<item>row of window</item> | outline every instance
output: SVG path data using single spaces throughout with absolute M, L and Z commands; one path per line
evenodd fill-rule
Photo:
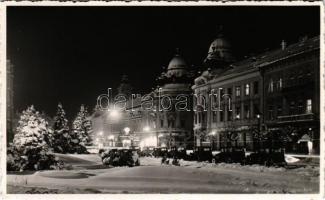
M 307 114 L 311 114 L 312 112 L 312 99 L 308 99 L 304 101 L 303 100 L 293 101 L 290 102 L 289 106 L 288 115 Z M 266 117 L 270 120 L 276 119 L 277 116 L 282 116 L 283 114 L 283 109 L 282 105 L 279 105 L 275 106 L 271 105 L 269 106 L 268 107 L 268 117 Z
M 214 111 L 212 111 L 212 121 L 215 122 L 221 122 L 228 121 L 239 120 L 242 118 L 247 119 L 256 118 L 256 115 L 260 113 L 258 104 L 253 104 L 253 109 L 251 108 L 250 104 L 244 104 L 243 107 L 243 113 L 240 105 L 235 105 L 235 106 L 234 110 L 230 109 Z M 194 116 L 194 123 L 205 123 L 206 121 L 206 116 L 207 112 L 197 112 Z M 219 112 L 219 118 L 217 117 Z
M 305 81 L 310 80 L 309 76 L 311 76 L 311 71 L 307 70 L 306 69 L 305 74 L 302 70 L 297 74 L 292 74 L 288 76 L 285 77 L 285 80 L 281 77 L 274 79 L 271 78 L 268 83 L 268 92 L 271 93 L 275 91 L 281 91 L 285 82 L 286 85 L 290 85 L 300 83 L 300 84 L 304 82 Z M 305 78 L 303 77 L 308 76 Z
M 234 110 L 227 110 L 213 111 L 212 114 L 212 120 L 215 124 L 215 122 L 220 122 L 238 120 L 242 118 L 247 119 L 256 118 L 258 113 L 260 113 L 258 104 L 253 104 L 253 110 L 250 105 L 251 104 L 244 104 L 243 106 L 243 110 L 242 110 L 240 105 L 235 105 L 235 106 Z M 312 113 L 312 99 L 308 99 L 304 101 L 300 100 L 296 102 L 295 101 L 291 101 L 289 107 L 288 115 L 304 114 L 308 114 Z M 277 116 L 281 116 L 284 114 L 282 105 L 276 105 L 278 106 L 269 105 L 268 108 L 267 119 L 271 120 L 276 119 Z M 206 122 L 206 118 L 207 112 L 197 112 L 194 116 L 194 121 L 196 124 L 199 123 L 204 123 Z M 219 119 L 218 116 L 218 112 L 219 114 Z
M 176 128 L 175 122 L 176 121 L 172 119 L 168 119 L 167 122 L 167 127 L 170 128 Z M 178 128 L 185 128 L 185 126 L 186 124 L 184 119 L 180 120 L 180 127 Z M 162 118 L 160 121 L 160 127 L 162 128 L 166 127 L 164 125 L 164 121 Z
M 274 79 L 270 79 L 268 86 L 268 92 L 271 93 L 275 91 L 275 90 L 280 91 L 282 90 L 283 86 L 283 80 L 284 79 L 280 78 L 275 81 L 272 80 Z
M 259 88 L 259 83 L 258 81 L 254 81 L 252 86 L 254 87 L 252 89 L 251 87 L 251 83 L 246 83 L 244 86 L 244 95 L 247 96 L 249 96 L 252 91 L 254 95 L 258 94 Z M 227 94 L 228 96 L 232 96 L 233 92 L 233 88 L 231 87 L 227 88 L 219 88 L 218 95 L 222 97 L 223 97 L 223 95 Z M 242 93 L 242 86 L 235 86 L 235 97 L 240 97 Z M 253 90 L 253 91 L 250 90 L 254 89 Z M 217 98 L 214 96 L 213 96 L 213 97 Z M 216 101 L 216 100 L 217 99 L 213 100 Z

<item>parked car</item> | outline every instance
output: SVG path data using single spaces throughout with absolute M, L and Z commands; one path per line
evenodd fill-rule
M 141 152 L 141 156 L 146 157 L 152 157 L 154 152 L 154 147 L 144 147 Z
M 211 147 L 204 147 L 200 146 L 202 147 L 195 147 L 194 152 L 194 156 L 195 160 L 200 161 L 207 161 L 211 162 L 213 157 L 212 155 L 212 151 Z
M 284 152 L 283 152 L 279 150 L 273 151 L 265 150 L 261 150 L 261 151 L 254 153 L 250 154 L 246 159 L 247 160 L 247 164 L 258 164 L 268 166 L 284 166 L 287 164 L 285 160 Z
M 245 150 L 241 148 L 225 148 L 220 150 L 222 151 L 221 152 L 215 155 L 213 159 L 213 162 L 218 163 L 222 162 L 227 163 L 240 163 L 243 165 L 246 163 Z
M 192 149 L 186 149 L 185 151 L 185 155 L 184 160 L 186 160 L 191 161 L 196 160 L 194 153 L 194 150 Z
M 158 147 L 154 148 L 154 149 L 153 153 L 154 157 L 160 157 L 164 156 L 167 152 L 167 148 L 165 147 Z

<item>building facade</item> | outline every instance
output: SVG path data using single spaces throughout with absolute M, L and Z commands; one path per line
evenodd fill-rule
M 200 76 L 195 79 L 195 85 L 192 87 L 196 96 L 199 96 L 194 104 L 194 126 L 195 142 L 197 146 L 208 145 L 215 149 L 221 149 L 231 147 L 244 148 L 248 150 L 255 150 L 262 145 L 267 148 L 284 146 L 288 152 L 305 153 L 319 153 L 319 108 L 320 92 L 319 71 L 319 37 L 304 39 L 295 44 L 288 46 L 283 42 L 281 48 L 238 62 L 234 62 L 228 65 L 217 63 L 210 65 Z M 222 44 L 229 44 L 222 38 L 218 38 L 210 45 L 222 48 Z M 217 94 L 216 98 L 211 98 L 215 92 Z M 220 42 L 217 46 L 215 41 Z
M 119 95 L 126 97 L 125 105 L 125 109 L 112 111 L 102 110 L 95 111 L 92 118 L 94 130 L 97 134 L 94 140 L 98 143 L 105 146 L 124 147 L 134 146 L 147 147 L 154 147 L 158 146 L 171 147 L 178 146 L 186 147 L 193 146 L 193 125 L 192 96 L 191 83 L 193 79 L 193 75 L 190 71 L 184 59 L 177 53 L 171 60 L 166 71 L 161 73 L 157 80 L 158 82 L 156 88 L 151 92 L 144 95 L 132 94 L 132 88 L 128 81 L 128 79 L 124 76 L 118 89 L 118 93 L 114 98 L 118 100 Z
M 94 129 L 100 136 L 102 143 L 109 146 L 157 146 L 193 148 L 195 146 L 210 146 L 217 151 L 227 148 L 243 148 L 249 151 L 254 151 L 263 148 L 273 149 L 284 148 L 289 152 L 300 153 L 319 153 L 320 135 L 319 123 L 320 87 L 319 57 L 320 44 L 319 37 L 302 39 L 297 43 L 288 45 L 283 41 L 278 49 L 266 52 L 237 62 L 232 54 L 232 46 L 225 36 L 221 32 L 210 45 L 207 57 L 202 64 L 203 72 L 196 78 L 182 57 L 177 53 L 171 60 L 166 71 L 162 72 L 157 81 L 156 89 L 145 95 L 132 95 L 132 88 L 126 77 L 122 78 L 118 93 L 127 96 L 125 110 L 119 112 L 118 117 L 113 115 L 111 111 L 103 111 L 95 112 L 93 119 Z M 148 110 L 144 104 L 150 105 Z

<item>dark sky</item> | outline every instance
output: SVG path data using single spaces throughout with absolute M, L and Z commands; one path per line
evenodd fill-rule
M 232 44 L 234 53 L 239 60 L 246 55 L 262 52 L 266 49 L 280 48 L 281 39 L 285 39 L 289 44 L 295 42 L 304 35 L 313 36 L 319 35 L 319 7 L 222 7 L 217 7 L 7 7 L 7 55 L 15 67 L 14 90 L 15 94 L 14 99 L 15 110 L 21 111 L 31 104 L 35 105 L 38 110 L 44 111 L 50 115 L 54 115 L 58 101 L 62 102 L 70 118 L 74 116 L 83 102 L 91 108 L 95 105 L 97 96 L 106 92 L 108 87 L 116 88 L 119 83 L 122 74 L 128 74 L 135 90 L 141 93 L 148 92 L 155 84 L 155 79 L 162 71 L 162 67 L 166 67 L 174 54 L 177 46 L 189 65 L 196 67 L 200 66 L 206 55 L 210 44 L 215 37 L 217 25 L 223 25 L 226 35 Z

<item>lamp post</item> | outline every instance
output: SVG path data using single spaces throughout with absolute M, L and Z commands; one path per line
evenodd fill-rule
M 210 133 L 210 137 L 212 142 L 211 144 L 211 148 L 213 151 L 215 146 L 214 141 L 214 136 L 216 135 L 216 131 L 215 130 Z
M 260 151 L 261 139 L 261 114 L 257 114 L 256 117 L 258 121 L 258 126 L 257 131 L 258 129 L 257 133 L 259 134 L 257 134 L 258 142 L 257 140 L 258 144 L 258 151 Z
M 129 145 L 133 146 L 133 140 L 129 135 L 129 134 L 131 130 L 129 127 L 125 127 L 123 130 L 126 136 L 128 136 L 131 141 L 131 144 Z M 123 145 L 124 147 L 124 144 Z
M 107 119 L 109 122 L 109 126 L 110 134 L 113 135 L 114 138 L 113 132 L 113 121 L 119 119 L 120 115 L 120 113 L 117 109 L 113 108 L 111 108 L 107 110 L 108 114 L 107 115 Z M 114 141 L 114 139 L 113 137 L 112 146 L 115 146 Z

